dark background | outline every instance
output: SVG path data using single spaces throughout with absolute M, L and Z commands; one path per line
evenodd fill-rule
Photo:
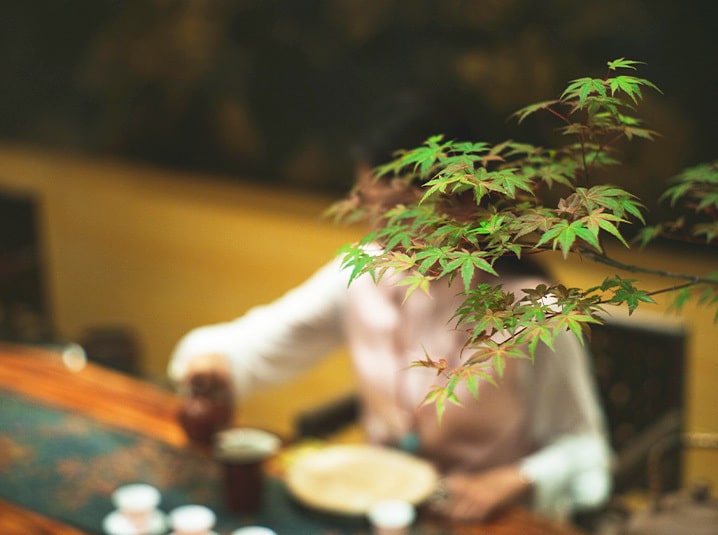
M 356 146 L 390 138 L 395 148 L 414 146 L 433 133 L 455 133 L 494 143 L 509 138 L 540 142 L 550 133 L 548 123 L 519 126 L 506 118 L 515 110 L 533 102 L 557 96 L 571 78 L 604 74 L 606 61 L 624 57 L 647 62 L 637 74 L 656 82 L 665 95 L 647 94 L 641 113 L 648 125 L 665 136 L 653 144 L 640 142 L 627 153 L 626 183 L 641 196 L 652 196 L 654 186 L 684 167 L 717 158 L 712 132 L 718 113 L 716 101 L 718 3 L 711 1 L 627 0 L 256 0 L 170 1 L 44 0 L 5 3 L 0 21 L 0 67 L 3 73 L 0 140 L 214 174 L 230 180 L 259 180 L 268 184 L 322 191 L 345 191 L 351 181 Z M 403 136 L 392 124 L 406 116 L 422 118 L 409 137 Z

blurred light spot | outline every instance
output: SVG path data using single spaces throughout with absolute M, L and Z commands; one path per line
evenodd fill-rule
M 69 344 L 62 350 L 62 359 L 65 366 L 70 370 L 74 372 L 79 372 L 86 366 L 87 360 L 87 356 L 85 350 L 80 345 L 72 343 L 74 344 Z

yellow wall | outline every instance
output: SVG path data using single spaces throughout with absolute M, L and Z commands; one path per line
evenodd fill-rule
M 301 196 L 244 185 L 240 186 L 205 176 L 188 176 L 108 162 L 100 162 L 6 147 L 0 149 L 0 189 L 36 195 L 40 203 L 41 228 L 52 313 L 57 331 L 66 338 L 79 340 L 86 328 L 105 325 L 127 325 L 138 337 L 143 356 L 142 372 L 150 378 L 164 381 L 167 358 L 180 336 L 196 325 L 234 318 L 254 305 L 267 302 L 297 284 L 334 255 L 339 247 L 360 235 L 357 230 L 335 226 L 320 216 L 333 199 Z M 252 399 L 239 415 L 245 422 L 267 426 L 284 433 L 290 432 L 292 413 L 302 407 L 316 406 L 321 400 L 350 391 L 353 385 L 345 354 L 340 351 L 319 368 L 289 386 L 275 388 Z
M 339 227 L 321 218 L 321 213 L 334 199 L 265 189 L 245 183 L 231 182 L 211 177 L 176 173 L 105 161 L 95 161 L 13 147 L 0 147 L 0 189 L 34 194 L 41 203 L 41 227 L 53 320 L 60 334 L 77 340 L 88 327 L 119 324 L 128 326 L 138 335 L 143 355 L 142 371 L 147 377 L 163 380 L 167 358 L 177 338 L 194 326 L 238 316 L 252 306 L 273 299 L 308 276 L 343 244 L 358 237 L 361 229 Z M 240 411 L 240 421 L 289 433 L 294 412 L 352 389 L 352 380 L 345 353 L 340 352 L 296 382 L 253 397 Z M 687 386 L 687 425 L 691 431 L 718 432 L 718 328 L 705 311 L 692 305 L 685 311 L 684 320 L 690 334 Z M 565 262 L 554 256 L 546 259 L 565 283 L 594 283 L 613 271 L 579 259 Z M 707 474 L 718 482 L 718 452 L 701 452 L 688 455 L 688 477 Z M 718 269 L 715 260 L 670 254 L 673 270 Z M 651 266 L 659 261 L 655 254 L 631 252 L 632 258 Z M 657 312 L 642 312 L 638 316 L 653 320 Z

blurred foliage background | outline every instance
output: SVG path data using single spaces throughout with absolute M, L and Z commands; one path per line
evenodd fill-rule
M 685 166 L 718 157 L 713 136 L 717 117 L 718 45 L 714 24 L 718 17 L 718 3 L 698 0 L 375 0 L 38 0 L 5 3 L 0 21 L 0 66 L 4 75 L 0 140 L 216 174 L 231 180 L 260 180 L 267 184 L 334 192 L 347 190 L 357 149 L 389 137 L 396 148 L 416 145 L 431 134 L 442 133 L 495 142 L 510 138 L 542 143 L 552 138 L 554 123 L 517 125 L 506 117 L 523 105 L 557 96 L 571 78 L 603 74 L 606 61 L 623 56 L 646 62 L 639 75 L 655 82 L 666 94 L 648 94 L 641 113 L 664 137 L 652 144 L 640 143 L 627 155 L 626 187 L 650 199 L 656 184 Z M 408 137 L 395 126 L 406 118 L 420 117 Z

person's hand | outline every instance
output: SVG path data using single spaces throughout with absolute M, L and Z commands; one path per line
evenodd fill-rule
M 216 354 L 207 354 L 196 357 L 189 361 L 187 368 L 182 376 L 179 391 L 182 401 L 182 405 L 178 415 L 180 423 L 186 434 L 192 441 L 207 445 L 211 444 L 216 433 L 226 427 L 233 421 L 234 404 L 229 363 L 224 356 Z
M 442 481 L 442 496 L 430 503 L 431 510 L 458 521 L 480 521 L 485 520 L 501 509 L 509 505 L 521 502 L 530 492 L 532 485 L 521 473 L 517 466 L 511 465 L 494 468 L 480 473 L 456 473 L 446 476 Z
M 184 384 L 192 379 L 190 378 L 200 375 L 206 375 L 219 377 L 229 382 L 231 374 L 229 359 L 225 355 L 217 353 L 198 354 L 189 360 L 183 374 L 182 381 Z

